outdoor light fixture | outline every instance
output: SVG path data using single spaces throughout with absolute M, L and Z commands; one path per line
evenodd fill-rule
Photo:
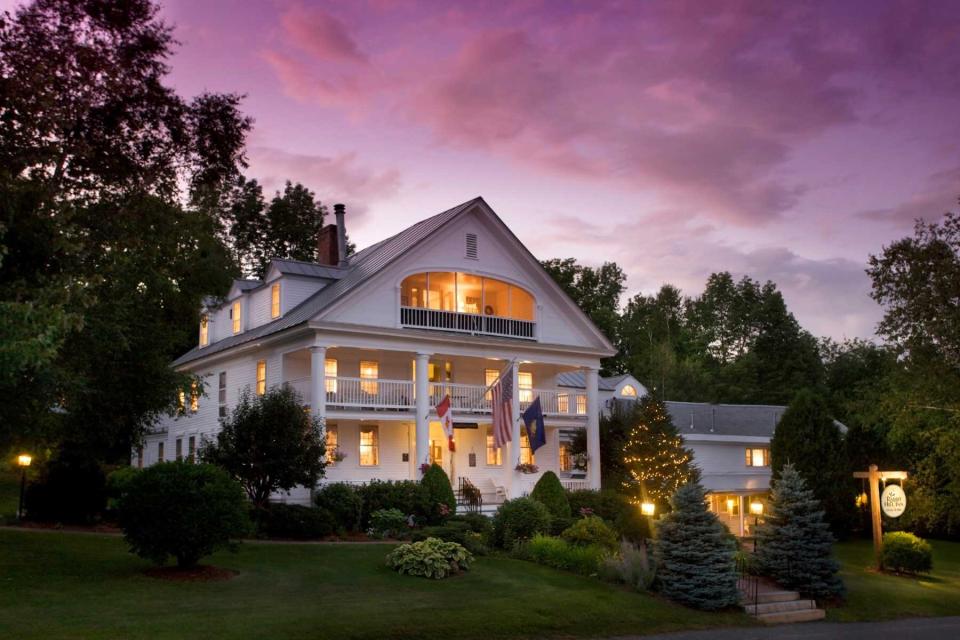
M 645 516 L 653 516 L 655 513 L 655 504 L 650 502 L 645 502 L 641 504 L 641 513 Z
M 17 464 L 21 469 L 21 483 L 18 510 L 18 520 L 22 520 L 23 516 L 23 509 L 25 492 L 26 472 L 32 461 L 32 456 L 25 453 L 17 456 Z
M 17 462 L 18 466 L 23 467 L 29 467 L 32 461 L 32 456 L 28 454 L 20 454 L 17 458 Z
M 735 500 L 733 499 L 726 499 L 726 504 L 728 512 L 732 514 L 734 512 Z
M 861 507 L 867 505 L 869 500 L 868 496 L 866 492 L 862 492 L 856 497 L 855 502 L 856 506 Z
M 750 513 L 758 517 L 762 515 L 764 510 L 764 506 L 762 502 L 757 501 L 750 504 Z

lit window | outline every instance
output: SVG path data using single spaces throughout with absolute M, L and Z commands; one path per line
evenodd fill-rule
M 498 466 L 502 465 L 502 449 L 495 447 L 495 442 L 492 427 L 487 427 L 486 440 L 486 464 L 490 466 Z
M 766 467 L 770 465 L 769 454 L 769 449 L 765 448 L 746 448 L 746 466 L 751 467 Z
M 227 372 L 219 372 L 218 395 L 218 415 L 222 418 L 226 417 L 227 413 Z
M 430 440 L 430 464 L 442 464 L 442 453 L 443 447 L 439 442 L 435 440 Z
M 576 397 L 576 411 L 577 415 L 587 415 L 587 398 L 585 394 L 578 394 Z
M 234 334 L 239 333 L 242 327 L 241 320 L 241 303 L 238 301 L 233 303 L 231 314 L 232 322 L 232 330 Z
M 572 463 L 570 453 L 570 445 L 566 442 L 561 442 L 559 448 L 559 465 L 560 471 L 569 472 L 572 468 Z
M 534 455 L 530 447 L 529 439 L 525 429 L 521 429 L 521 436 L 520 459 L 521 464 L 534 464 Z
M 557 398 L 557 407 L 558 413 L 565 414 L 569 413 L 569 395 L 566 393 L 558 393 Z
M 280 283 L 274 283 L 271 288 L 271 318 L 277 318 L 280 316 Z
M 200 333 L 199 342 L 200 346 L 207 346 L 209 339 L 209 319 L 207 314 L 202 314 L 200 320 Z
M 336 394 L 338 389 L 337 385 L 338 365 L 337 359 L 325 359 L 324 365 L 325 385 L 326 392 Z
M 266 391 L 266 362 L 262 360 L 257 362 L 256 375 L 256 391 L 257 395 L 264 395 Z
M 360 432 L 359 461 L 360 466 L 375 466 L 379 464 L 378 449 L 378 427 L 373 426 L 361 427 Z
M 185 413 L 186 409 L 185 393 L 181 389 L 178 393 L 178 409 L 181 414 Z
M 182 438 L 177 438 L 175 442 L 175 457 L 176 461 L 182 461 Z
M 735 495 L 718 495 L 716 498 L 718 507 L 717 511 L 722 514 L 733 516 L 739 515 L 739 497 Z
M 518 372 L 518 378 L 519 398 L 521 402 L 532 402 L 533 398 L 533 380 L 532 373 L 528 372 Z
M 502 281 L 459 272 L 430 272 L 410 275 L 400 283 L 401 306 L 439 310 L 533 321 L 535 305 L 534 297 L 525 290 Z
M 481 277 L 457 272 L 456 277 L 457 305 L 457 311 L 461 313 L 480 314 L 482 302 L 483 280 Z
M 514 286 L 510 286 L 510 308 L 509 317 L 521 320 L 534 321 L 534 297 L 522 289 Z
M 624 397 L 637 397 L 637 392 L 636 388 L 629 384 L 624 386 L 621 390 L 621 395 Z
M 500 375 L 500 371 L 495 369 L 485 369 L 484 372 L 485 380 L 485 384 L 487 388 L 491 387 L 496 381 Z M 492 391 L 487 391 L 485 395 L 485 400 L 490 401 L 492 400 Z
M 163 442 L 159 442 L 158 445 L 158 462 L 164 462 L 164 453 L 165 443 Z
M 191 387 L 190 408 L 191 412 L 195 413 L 198 411 L 199 393 L 198 387 L 196 381 L 191 383 Z
M 338 454 L 338 431 L 336 425 L 327 425 L 325 437 L 326 451 L 326 457 L 328 464 L 336 464 L 335 456 Z
M 361 391 L 367 394 L 374 395 L 378 394 L 378 383 L 375 381 L 379 378 L 378 371 L 378 362 L 374 361 L 360 361 Z
M 188 439 L 188 461 L 192 463 L 195 461 L 196 447 L 196 440 L 195 436 L 190 436 Z

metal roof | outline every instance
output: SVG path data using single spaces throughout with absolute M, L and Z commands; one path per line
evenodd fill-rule
M 571 372 L 565 372 L 557 374 L 557 386 L 564 387 L 586 389 L 585 378 L 585 374 L 581 371 L 573 371 Z M 598 389 L 601 391 L 615 391 L 616 384 L 620 382 L 625 375 L 611 378 L 598 377 Z
M 348 292 L 374 275 L 444 225 L 483 199 L 478 197 L 417 223 L 395 235 L 371 246 L 351 256 L 346 269 L 336 269 L 342 273 L 336 281 L 328 285 L 276 320 L 233 336 L 212 343 L 204 347 L 195 347 L 175 360 L 172 365 L 179 366 L 208 355 L 218 353 L 235 346 L 262 338 L 307 322 L 325 308 L 331 305 Z
M 273 258 L 270 263 L 272 267 L 276 267 L 280 273 L 287 275 L 296 275 L 334 280 L 342 278 L 348 270 L 340 267 L 288 259 Z
M 234 279 L 233 285 L 237 287 L 241 291 L 248 291 L 259 287 L 263 284 L 263 280 L 256 280 Z
M 778 405 L 754 405 L 720 404 L 668 401 L 664 403 L 673 423 L 682 435 L 693 434 L 763 437 L 771 438 L 777 425 L 787 407 Z

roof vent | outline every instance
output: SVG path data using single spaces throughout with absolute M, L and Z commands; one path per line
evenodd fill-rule
M 477 234 L 473 233 L 466 233 L 466 249 L 465 254 L 466 258 L 475 260 L 478 259 L 478 241 Z

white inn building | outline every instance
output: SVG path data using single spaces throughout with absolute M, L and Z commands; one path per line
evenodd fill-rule
M 196 346 L 173 363 L 178 369 L 199 375 L 204 385 L 179 414 L 163 420 L 145 440 L 140 464 L 191 456 L 206 438 L 211 440 L 245 388 L 256 394 L 286 383 L 297 390 L 312 413 L 325 419 L 330 464 L 322 482 L 418 479 L 423 462 L 438 462 L 456 485 L 464 477 L 481 489 L 486 504 L 529 492 L 544 470 L 556 471 L 566 486 L 599 488 L 599 359 L 616 353 L 611 344 L 557 284 L 482 198 L 476 198 L 418 223 L 347 258 L 342 204 L 335 207 L 337 225 L 327 225 L 318 240 L 322 264 L 274 259 L 263 281 L 237 280 L 222 303 L 205 309 Z M 491 429 L 491 400 L 488 386 L 505 367 L 512 367 L 515 383 L 512 440 L 505 449 L 495 449 Z M 539 396 L 547 425 L 547 443 L 532 454 L 518 415 L 534 398 Z M 455 422 L 456 451 L 451 453 L 433 407 L 449 393 Z M 578 430 L 586 430 L 588 454 L 586 469 L 572 463 L 567 446 Z M 310 491 L 304 487 L 280 499 L 306 503 Z M 530 475 L 515 470 L 519 462 L 534 462 L 539 472 Z M 570 373 L 586 382 L 578 389 L 562 384 Z

